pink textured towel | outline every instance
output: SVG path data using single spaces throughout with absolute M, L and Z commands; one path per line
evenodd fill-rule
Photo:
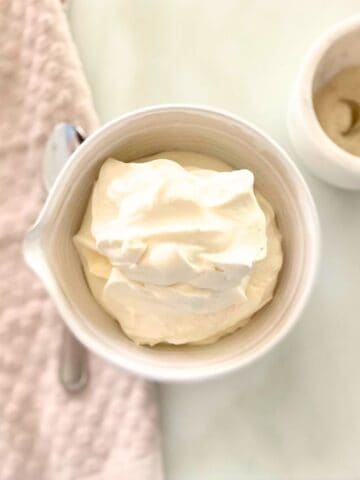
M 0 480 L 118 480 L 158 479 L 162 478 L 156 405 L 151 385 L 143 380 L 114 368 L 91 356 L 90 361 L 91 383 L 81 395 L 67 395 L 59 384 L 57 378 L 58 351 L 61 339 L 62 323 L 39 282 L 25 266 L 22 259 L 21 244 L 25 231 L 36 216 L 42 203 L 42 191 L 40 179 L 40 161 L 45 141 L 53 126 L 61 120 L 81 125 L 87 131 L 94 129 L 97 123 L 88 89 L 74 49 L 59 0 L 0 0 L 0 210 L 0 428 Z

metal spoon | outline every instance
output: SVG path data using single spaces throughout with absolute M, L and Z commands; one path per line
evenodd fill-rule
M 349 126 L 343 131 L 340 133 L 344 136 L 348 136 L 359 131 L 360 129 L 360 107 L 359 103 L 353 100 L 349 99 L 340 99 L 340 103 L 341 102 L 345 104 L 349 107 L 351 116 L 351 120 Z
M 70 124 L 63 123 L 56 125 L 48 140 L 45 149 L 42 166 L 43 182 L 47 191 L 49 191 L 56 179 L 60 171 L 70 156 L 85 138 L 85 134 L 80 129 Z M 59 369 L 59 379 L 64 388 L 67 392 L 74 393 L 82 391 L 87 384 L 89 378 L 86 349 L 74 336 L 65 325 L 63 333 L 62 346 L 60 354 Z

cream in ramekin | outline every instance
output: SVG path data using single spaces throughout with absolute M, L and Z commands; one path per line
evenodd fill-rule
M 245 325 L 255 313 L 272 300 L 282 262 L 281 236 L 276 223 L 274 211 L 268 201 L 255 190 L 255 177 L 248 169 L 234 170 L 225 162 L 199 153 L 174 151 L 161 153 L 132 162 L 121 162 L 113 158 L 107 159 L 102 166 L 92 192 L 81 227 L 74 240 L 81 259 L 89 288 L 100 305 L 118 322 L 126 335 L 139 345 L 174 344 L 202 344 L 211 343 Z
M 25 255 L 29 264 L 41 278 L 69 328 L 88 349 L 117 365 L 154 379 L 174 381 L 199 379 L 214 376 L 245 366 L 273 348 L 289 331 L 299 317 L 312 289 L 316 271 L 319 251 L 319 223 L 314 202 L 303 178 L 287 154 L 265 134 L 234 115 L 204 107 L 181 105 L 164 105 L 142 109 L 115 119 L 95 132 L 77 149 L 61 172 L 36 223 L 26 238 Z M 242 328 L 210 345 L 165 347 L 161 345 L 151 348 L 137 346 L 123 334 L 117 323 L 100 307 L 89 290 L 73 240 L 82 220 L 93 184 L 105 159 L 112 156 L 122 161 L 131 161 L 161 152 L 174 150 L 192 151 L 218 158 L 236 169 L 248 168 L 254 174 L 258 191 L 269 201 L 277 215 L 277 222 L 282 235 L 284 261 L 273 299 Z

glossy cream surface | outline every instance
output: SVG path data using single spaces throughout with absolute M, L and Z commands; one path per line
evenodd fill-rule
M 260 195 L 254 192 L 254 175 L 248 170 L 232 170 L 230 166 L 218 159 L 191 152 L 164 152 L 132 163 L 124 163 L 111 158 L 104 162 L 94 187 L 83 222 L 75 240 L 92 294 L 105 310 L 119 322 L 124 332 L 137 343 L 152 345 L 163 342 L 175 344 L 190 343 L 209 343 L 245 324 L 254 313 L 271 300 L 282 261 L 281 239 L 270 204 Z

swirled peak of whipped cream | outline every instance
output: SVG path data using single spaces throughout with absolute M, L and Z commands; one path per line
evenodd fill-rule
M 178 344 L 213 341 L 244 323 L 271 298 L 282 259 L 280 240 L 270 205 L 254 194 L 254 175 L 248 170 L 232 170 L 221 162 L 192 152 L 166 152 L 154 158 L 142 159 L 140 163 L 124 163 L 111 158 L 105 161 L 95 184 L 83 223 L 75 239 L 89 285 L 96 299 L 111 316 L 118 320 L 125 333 L 137 343 L 152 345 L 161 342 Z

